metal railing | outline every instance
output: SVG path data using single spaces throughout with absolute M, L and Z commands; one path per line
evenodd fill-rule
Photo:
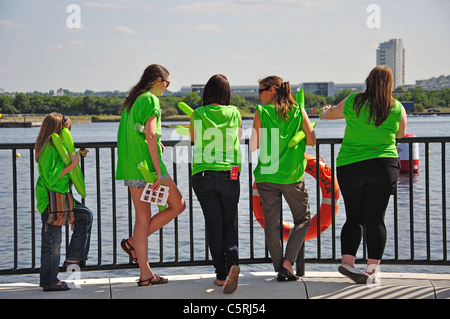
M 389 220 L 388 239 L 383 264 L 450 265 L 447 255 L 447 198 L 450 192 L 447 188 L 447 178 L 448 174 L 446 144 L 450 142 L 450 137 L 410 137 L 398 141 L 409 144 L 410 172 L 413 164 L 412 144 L 417 143 L 422 147 L 420 175 L 408 174 L 399 181 L 398 191 L 392 198 L 388 207 Z M 37 165 L 34 160 L 34 144 L 0 144 L 3 176 L 11 176 L 9 186 L 0 191 L 0 275 L 35 273 L 39 272 L 41 222 L 36 206 L 34 189 L 37 177 Z M 76 146 L 93 150 L 95 155 L 81 160 L 81 168 L 85 175 L 88 198 L 94 198 L 95 203 L 89 202 L 88 207 L 94 212 L 94 224 L 92 233 L 90 258 L 82 270 L 104 270 L 137 268 L 118 247 L 119 240 L 132 235 L 133 219 L 133 207 L 129 192 L 116 190 L 115 169 L 117 144 L 113 142 L 93 143 L 77 143 Z M 202 213 L 191 187 L 191 164 L 177 160 L 181 147 L 190 157 L 192 144 L 187 141 L 165 141 L 166 152 L 171 149 L 172 167 L 167 165 L 171 175 L 186 199 L 186 210 L 172 222 L 159 231 L 159 240 L 152 234 L 151 256 L 160 260 L 150 260 L 151 267 L 166 267 L 211 265 L 212 261 L 209 255 Z M 241 180 L 241 195 L 237 224 L 239 237 L 240 263 L 244 264 L 272 262 L 264 243 L 264 233 L 254 219 L 252 198 L 253 172 L 254 168 L 246 139 L 244 146 Z M 320 235 L 320 209 L 321 201 L 319 179 L 319 161 L 317 161 L 315 188 L 309 189 L 311 214 L 317 214 L 317 236 L 305 243 L 297 262 L 297 274 L 304 274 L 305 263 L 340 263 L 339 238 L 337 231 L 345 220 L 345 211 L 342 197 L 336 218 L 333 204 L 332 225 Z M 331 168 L 332 180 L 335 176 L 335 157 L 342 142 L 340 138 L 317 139 L 315 151 L 316 158 L 324 158 Z M 365 245 L 361 245 L 357 258 L 358 264 L 367 261 Z M 66 249 L 69 241 L 70 232 L 66 227 L 65 236 Z M 16 155 L 19 151 L 27 150 L 20 158 Z M 409 234 L 405 244 L 405 233 Z M 336 197 L 333 189 L 332 200 Z

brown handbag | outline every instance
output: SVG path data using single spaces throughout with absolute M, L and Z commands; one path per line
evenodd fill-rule
M 49 204 L 48 207 L 48 216 L 47 221 L 45 227 L 45 231 L 47 231 L 47 227 L 49 224 L 55 226 L 71 225 L 73 231 L 74 211 L 73 213 L 74 201 L 71 189 L 68 193 L 63 193 L 48 191 Z

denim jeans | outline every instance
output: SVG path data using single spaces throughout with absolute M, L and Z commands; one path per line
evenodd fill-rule
M 62 226 L 58 226 L 48 225 L 46 232 L 45 226 L 48 216 L 48 206 L 41 215 L 42 222 L 41 241 L 41 257 L 40 280 L 40 287 L 44 287 L 48 288 L 53 287 L 59 282 L 58 276 L 60 259 L 60 250 L 62 238 Z M 87 260 L 90 244 L 90 240 L 93 216 L 91 211 L 83 204 L 75 199 L 74 216 L 74 228 L 66 256 L 66 260 L 83 261 Z
M 225 280 L 231 267 L 238 264 L 238 241 L 235 223 L 240 193 L 240 184 L 239 179 L 235 180 L 230 179 L 230 171 L 203 171 L 192 176 L 192 183 L 194 191 L 202 208 L 206 226 L 209 246 L 218 280 Z

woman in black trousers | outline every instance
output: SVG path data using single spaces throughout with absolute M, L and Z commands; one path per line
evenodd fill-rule
M 335 106 L 327 106 L 321 109 L 321 119 L 334 119 L 345 118 L 346 126 L 343 142 L 336 161 L 338 181 L 345 205 L 347 219 L 341 231 L 341 241 L 342 263 L 337 270 L 358 283 L 365 283 L 373 278 L 381 261 L 386 241 L 386 228 L 384 222 L 384 217 L 390 196 L 395 191 L 399 172 L 399 161 L 396 146 L 396 138 L 403 138 L 406 133 L 406 113 L 401 103 L 392 98 L 393 76 L 389 67 L 384 65 L 373 68 L 366 80 L 366 92 L 358 94 L 352 94 Z M 362 238 L 364 226 L 366 234 L 368 254 L 367 266 L 365 272 L 355 270 L 355 256 Z

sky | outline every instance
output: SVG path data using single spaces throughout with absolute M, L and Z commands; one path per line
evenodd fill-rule
M 8 92 L 46 92 L 60 88 L 75 92 L 94 91 L 127 91 L 136 84 L 147 66 L 156 63 L 164 66 L 170 71 L 171 91 L 179 91 L 181 87 L 193 84 L 205 84 L 212 75 L 219 73 L 224 74 L 232 85 L 257 85 L 259 79 L 269 75 L 277 75 L 294 84 L 319 81 L 341 83 L 363 83 L 369 72 L 376 64 L 376 50 L 379 44 L 394 38 L 403 38 L 406 61 L 406 84 L 414 84 L 418 80 L 450 74 L 450 0 L 228 0 L 224 1 L 182 0 L 108 0 L 0 0 L 0 88 Z

